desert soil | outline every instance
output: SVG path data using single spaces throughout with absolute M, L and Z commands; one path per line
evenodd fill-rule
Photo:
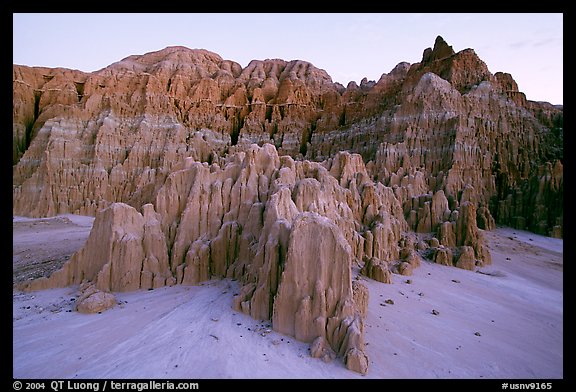
M 50 218 L 33 219 L 24 217 L 13 217 L 13 283 L 20 283 L 24 281 L 49 275 L 58 269 L 69 259 L 71 255 L 83 246 L 90 232 L 94 219 L 93 217 L 81 216 L 69 214 Z
M 563 378 L 563 241 L 509 228 L 498 228 L 484 234 L 492 254 L 493 263 L 474 272 L 425 262 L 410 276 L 393 275 L 393 284 L 383 284 L 359 276 L 370 289 L 369 311 L 365 324 L 366 351 L 370 358 L 369 373 L 364 376 L 347 370 L 340 359 L 328 363 L 309 357 L 309 345 L 272 331 L 270 323 L 253 319 L 232 309 L 232 297 L 239 292 L 239 283 L 229 280 L 211 280 L 199 286 L 178 286 L 116 294 L 119 305 L 100 314 L 86 315 L 73 311 L 79 287 L 60 288 L 27 293 L 13 289 L 13 378 L 409 378 Z M 15 217 L 13 221 L 13 283 L 49 274 L 61 266 L 86 240 L 94 218 L 66 215 L 52 218 L 34 219 Z

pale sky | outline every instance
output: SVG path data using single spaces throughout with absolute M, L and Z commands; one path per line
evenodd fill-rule
M 469 14 L 453 13 L 434 14 L 430 13 L 335 13 L 331 14 L 243 13 L 228 14 L 192 13 L 183 14 L 155 13 L 43 14 L 21 13 L 13 15 L 13 63 L 22 65 L 71 68 L 87 72 L 96 71 L 133 54 L 142 54 L 176 45 L 210 50 L 225 59 L 236 61 L 244 68 L 250 60 L 278 58 L 289 61 L 297 59 L 309 61 L 317 67 L 326 70 L 333 80 L 346 86 L 350 80 L 359 83 L 363 77 L 377 81 L 383 73 L 389 73 L 399 61 L 420 62 L 424 48 L 433 46 L 436 35 L 441 35 L 456 52 L 471 47 L 487 65 L 491 73 L 510 72 L 529 100 L 546 101 L 555 104 L 563 104 L 563 13 L 473 13 Z

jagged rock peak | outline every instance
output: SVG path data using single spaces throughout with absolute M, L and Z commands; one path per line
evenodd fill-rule
M 439 56 L 439 58 L 447 57 L 456 53 L 454 51 L 452 47 L 453 46 L 448 45 L 446 41 L 440 36 L 437 36 L 435 40 L 435 44 L 433 49 L 433 53 L 436 53 L 443 56 Z
M 437 36 L 435 42 L 433 49 L 429 48 L 425 49 L 423 54 L 422 63 L 426 63 L 431 61 L 438 60 L 454 55 L 455 51 L 453 50 L 452 46 L 448 45 L 444 39 L 440 36 Z

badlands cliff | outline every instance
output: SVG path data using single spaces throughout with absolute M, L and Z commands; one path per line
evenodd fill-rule
M 339 354 L 350 369 L 366 373 L 369 362 L 364 350 L 363 325 L 369 291 L 353 278 L 353 266 L 374 280 L 391 283 L 395 274 L 410 275 L 424 257 L 439 263 L 471 270 L 492 260 L 481 233 L 502 224 L 561 238 L 563 225 L 563 110 L 547 103 L 528 101 L 509 73 L 491 73 L 471 48 L 456 53 L 440 36 L 432 47 L 425 50 L 420 63 L 401 63 L 377 81 L 350 82 L 347 87 L 333 82 L 327 73 L 304 61 L 254 60 L 245 68 L 208 51 L 174 47 L 130 57 L 94 73 L 13 65 L 13 214 L 35 217 L 71 213 L 97 216 L 86 246 L 71 257 L 61 270 L 27 284 L 29 290 L 91 282 L 90 292 L 114 292 L 181 284 L 197 284 L 212 277 L 236 278 L 243 287 L 232 306 L 256 319 L 270 319 L 275 330 L 312 344 L 312 355 L 328 360 Z

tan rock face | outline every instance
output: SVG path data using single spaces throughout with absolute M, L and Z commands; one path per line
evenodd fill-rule
M 322 336 L 320 336 L 315 339 L 311 345 L 311 356 L 314 358 L 321 358 L 325 362 L 329 362 L 333 360 L 336 356 L 336 354 L 330 347 L 327 343 L 325 338 Z
M 353 255 L 349 245 L 338 228 L 330 220 L 315 213 L 303 213 L 295 219 L 288 243 L 288 250 L 279 288 L 275 298 L 272 320 L 274 329 L 306 342 L 311 342 L 320 337 L 324 337 L 331 348 L 345 357 L 363 355 L 363 348 L 361 312 L 356 308 L 353 296 L 350 266 Z M 361 369 L 354 359 L 347 359 L 351 367 Z M 355 319 L 360 326 L 352 325 Z
M 434 262 L 438 264 L 449 266 L 453 266 L 453 254 L 450 248 L 446 248 L 442 247 L 435 250 L 434 257 Z
M 380 282 L 387 283 L 392 283 L 390 268 L 388 264 L 374 257 L 370 258 L 365 258 L 364 265 L 361 271 L 361 273 L 370 278 Z
M 111 293 L 102 291 L 97 289 L 95 284 L 87 282 L 81 286 L 80 289 L 81 293 L 76 302 L 76 310 L 81 313 L 99 313 L 108 309 L 116 305 L 117 303 L 115 296 Z
M 357 280 L 353 280 L 352 283 L 353 298 L 356 308 L 362 317 L 366 318 L 368 310 L 369 292 L 368 288 L 363 284 Z

